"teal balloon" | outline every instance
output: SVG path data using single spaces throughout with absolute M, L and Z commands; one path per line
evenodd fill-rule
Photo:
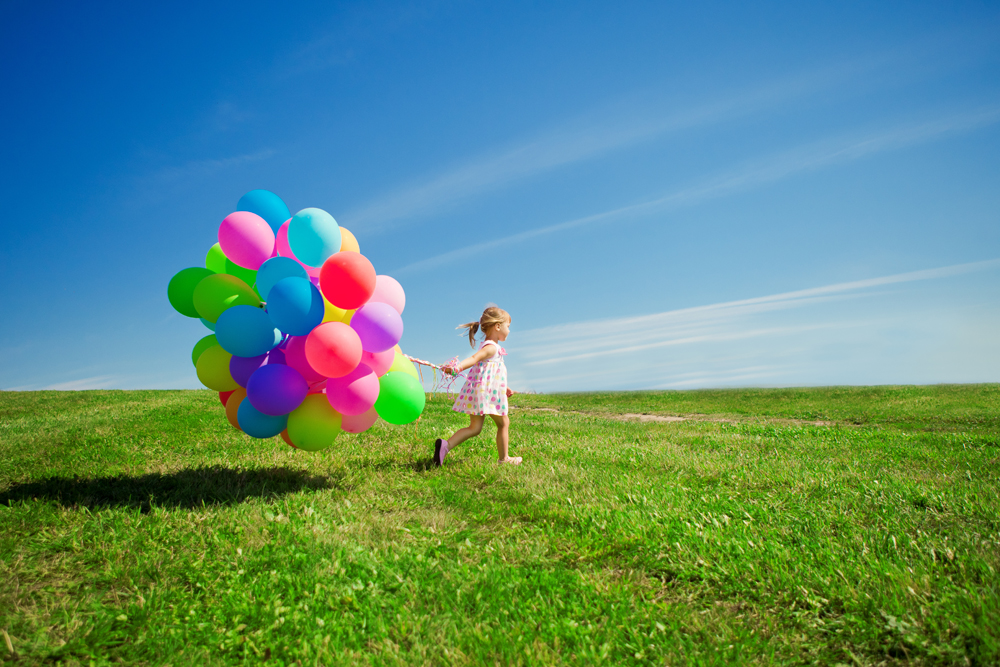
M 203 324 L 207 328 L 212 331 L 215 331 L 215 324 L 203 318 L 199 318 L 200 320 Z
M 287 257 L 274 257 L 264 262 L 257 271 L 256 280 L 256 288 L 261 297 L 266 301 L 271 288 L 282 279 L 290 277 L 296 277 L 308 279 L 308 275 L 304 268 L 296 261 Z
M 241 429 L 248 435 L 255 438 L 270 438 L 278 435 L 287 427 L 288 415 L 273 416 L 264 414 L 252 406 L 249 400 L 244 400 L 240 403 L 237 413 L 237 421 Z
M 266 312 L 259 308 L 248 305 L 237 305 L 226 310 L 219 317 L 216 323 L 215 333 L 218 344 L 226 351 L 235 356 L 242 357 L 254 357 L 265 354 L 281 342 L 282 334 L 273 325 Z
M 342 237 L 339 226 L 330 214 L 318 208 L 305 208 L 291 217 L 287 231 L 289 247 L 298 259 L 305 264 L 314 267 L 320 267 L 328 257 L 340 251 Z
M 237 211 L 248 211 L 254 213 L 264 219 L 276 234 L 284 222 L 288 220 L 291 216 L 290 210 L 280 197 L 269 191 L 260 189 L 256 189 L 249 192 L 239 199 Z

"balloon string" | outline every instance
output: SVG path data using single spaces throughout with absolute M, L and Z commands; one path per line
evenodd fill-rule
M 425 360 L 413 357 L 404 353 L 403 356 L 416 364 L 420 375 L 421 382 L 423 382 L 422 374 L 419 367 L 422 366 L 427 366 L 434 370 L 432 390 L 432 398 L 438 390 L 451 396 L 454 384 L 461 376 L 464 380 L 464 373 L 458 373 L 451 375 L 444 372 L 444 369 L 449 367 L 456 368 L 458 363 L 458 358 L 454 357 L 446 365 L 438 365 Z M 443 371 L 439 380 L 436 370 Z

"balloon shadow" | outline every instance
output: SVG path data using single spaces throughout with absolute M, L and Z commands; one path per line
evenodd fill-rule
M 269 498 L 306 490 L 318 490 L 342 487 L 342 476 L 318 476 L 285 467 L 275 467 L 256 469 L 242 469 L 214 466 L 185 469 L 171 473 L 152 473 L 138 476 L 122 475 L 94 478 L 64 477 L 49 477 L 42 480 L 16 484 L 0 494 L 0 504 L 11 506 L 16 502 L 35 500 L 50 500 L 67 507 L 76 506 L 91 508 L 125 507 L 147 512 L 154 506 L 184 508 L 241 503 L 252 498 Z

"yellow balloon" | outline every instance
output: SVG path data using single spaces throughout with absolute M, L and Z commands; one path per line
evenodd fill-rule
M 324 296 L 325 313 L 322 322 L 324 323 L 332 321 L 342 322 L 349 325 L 355 310 L 345 310 L 333 305 Z
M 392 364 L 387 372 L 392 372 L 396 371 L 405 373 L 419 380 L 419 374 L 414 364 L 399 351 L 397 350 Z
M 332 408 L 325 394 L 318 393 L 307 395 L 303 403 L 288 415 L 287 432 L 289 438 L 296 448 L 308 451 L 318 451 L 329 447 L 341 432 L 342 415 Z
M 196 364 L 196 370 L 199 380 L 207 387 L 216 391 L 223 392 L 237 389 L 239 386 L 230 373 L 229 366 L 232 355 L 217 344 L 203 351 Z
M 351 251 L 360 253 L 360 248 L 356 237 L 348 230 L 342 226 L 340 226 L 342 241 L 340 251 Z

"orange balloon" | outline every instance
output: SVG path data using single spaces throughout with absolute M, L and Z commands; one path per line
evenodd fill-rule
M 342 237 L 342 244 L 339 251 L 350 251 L 360 253 L 360 249 L 359 244 L 355 236 L 347 229 L 341 226 L 340 229 Z
M 288 435 L 287 428 L 280 433 L 283 440 L 289 445 L 293 448 L 298 449 L 294 443 L 290 439 Z
M 232 392 L 226 402 L 226 415 L 228 420 L 234 428 L 242 432 L 237 420 L 237 416 L 240 404 L 246 397 L 246 390 L 240 386 Z

